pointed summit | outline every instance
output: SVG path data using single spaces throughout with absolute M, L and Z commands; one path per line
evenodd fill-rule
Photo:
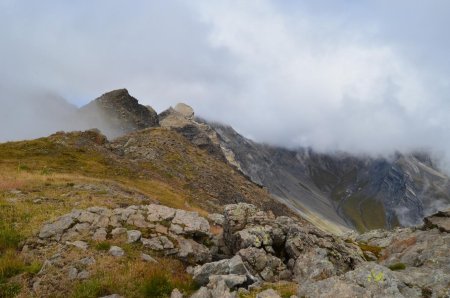
M 88 128 L 99 128 L 103 133 L 109 137 L 116 137 L 129 132 L 159 125 L 157 113 L 152 108 L 139 104 L 138 100 L 130 95 L 127 89 L 118 89 L 106 93 L 99 97 L 80 109 L 81 113 L 89 127 Z

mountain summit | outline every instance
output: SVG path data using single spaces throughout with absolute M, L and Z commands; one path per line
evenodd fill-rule
M 151 107 L 144 106 L 138 103 L 138 100 L 130 95 L 127 89 L 118 89 L 106 93 L 99 97 L 80 109 L 81 116 L 90 128 L 98 128 L 109 137 L 116 137 L 125 134 L 129 132 L 159 125 L 157 114 Z

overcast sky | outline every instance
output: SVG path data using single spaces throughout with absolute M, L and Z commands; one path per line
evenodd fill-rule
M 198 114 L 206 118 L 230 124 L 243 134 L 256 140 L 292 147 L 309 146 L 322 150 L 343 150 L 352 152 L 381 153 L 419 148 L 427 148 L 450 153 L 450 1 L 388 0 L 364 1 L 349 0 L 279 1 L 113 1 L 45 1 L 0 0 L 0 123 L 2 131 L 13 131 L 20 139 L 26 129 L 33 131 L 33 110 L 17 98 L 27 90 L 60 96 L 79 106 L 112 89 L 127 88 L 132 95 L 159 111 L 181 101 L 191 104 Z

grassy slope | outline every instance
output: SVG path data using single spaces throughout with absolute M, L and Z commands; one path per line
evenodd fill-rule
M 112 208 L 134 204 L 144 204 L 157 201 L 168 206 L 197 211 L 201 213 L 220 210 L 224 203 L 231 203 L 236 199 L 269 206 L 273 204 L 266 191 L 254 185 L 227 165 L 199 149 L 176 133 L 162 129 L 151 129 L 132 135 L 136 143 L 133 152 L 123 152 L 124 145 L 128 142 L 127 137 L 108 144 L 100 135 L 92 132 L 61 134 L 35 140 L 0 144 L 0 297 L 12 297 L 18 293 L 23 297 L 30 295 L 28 283 L 48 255 L 39 260 L 29 260 L 19 253 L 24 239 L 36 234 L 43 222 L 68 212 L 75 208 L 85 208 L 91 206 L 104 206 Z M 97 271 L 89 281 L 81 283 L 60 280 L 61 291 L 72 297 L 94 297 L 100 294 L 126 291 L 130 297 L 140 297 L 160 283 L 168 287 L 178 286 L 189 291 L 195 288 L 179 262 L 163 260 L 165 270 L 159 270 L 160 266 L 142 266 L 139 256 L 127 258 L 124 262 L 112 263 L 106 254 L 96 265 Z M 143 157 L 148 148 L 157 156 L 152 158 Z M 115 274 L 119 269 L 123 273 L 120 277 Z

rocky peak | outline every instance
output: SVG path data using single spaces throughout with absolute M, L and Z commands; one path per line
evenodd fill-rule
M 158 117 L 156 112 L 151 107 L 147 107 L 140 104 L 137 99 L 130 95 L 127 89 L 118 89 L 106 93 L 96 99 L 80 109 L 80 112 L 90 128 L 98 128 L 109 137 L 116 137 L 129 132 L 159 125 Z
M 158 115 L 161 127 L 163 127 L 174 130 L 180 133 L 195 145 L 216 157 L 224 161 L 227 160 L 221 148 L 217 133 L 207 123 L 202 123 L 194 117 L 194 110 L 189 105 L 182 103 L 178 103 L 175 108 L 171 107 Z
M 194 118 L 194 112 L 193 108 L 186 104 L 182 103 L 178 103 L 175 107 L 174 110 L 183 115 L 185 118 L 192 119 Z

